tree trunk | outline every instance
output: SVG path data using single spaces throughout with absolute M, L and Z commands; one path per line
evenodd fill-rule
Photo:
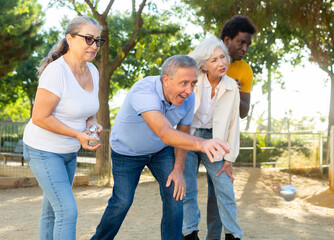
M 331 88 L 330 95 L 330 105 L 329 109 L 328 126 L 327 144 L 327 150 L 326 159 L 327 165 L 330 161 L 330 134 L 331 126 L 333 126 L 334 124 L 334 73 L 329 73 L 330 79 Z
M 268 71 L 268 78 L 267 87 L 267 91 L 268 97 L 267 95 L 268 105 L 268 118 L 267 122 L 268 120 L 267 131 L 270 132 L 271 132 L 272 127 L 271 120 L 271 70 L 269 66 Z
M 267 130 L 268 134 L 266 135 L 266 139 L 269 143 L 271 137 L 270 133 L 272 129 L 271 108 L 271 68 L 270 63 L 268 67 L 267 66 L 268 74 L 267 90 L 268 98 L 268 117 L 267 122 L 268 120 Z
M 102 125 L 105 130 L 100 135 L 101 144 L 100 148 L 96 151 L 96 158 L 95 173 L 102 176 L 106 175 L 110 171 L 109 166 L 109 136 L 111 125 L 110 127 L 109 107 L 108 102 L 109 98 L 110 82 L 109 59 L 109 33 L 106 21 L 105 19 L 104 22 L 100 23 L 103 27 L 101 38 L 106 40 L 105 44 L 102 46 L 103 50 L 100 50 L 101 54 L 100 58 L 98 62 L 99 70 L 99 75 L 100 79 L 99 84 L 99 98 L 100 108 L 97 115 L 97 119 L 98 123 Z
M 250 124 L 252 117 L 254 108 L 256 104 L 257 103 L 255 103 L 251 105 L 251 110 L 249 115 L 248 113 L 247 119 L 247 123 L 245 129 L 246 132 L 249 130 Z
M 328 136 L 331 128 L 334 124 L 334 73 L 330 73 L 332 74 L 329 74 L 331 82 L 330 80 L 331 87 L 330 98 L 329 117 L 328 122 Z

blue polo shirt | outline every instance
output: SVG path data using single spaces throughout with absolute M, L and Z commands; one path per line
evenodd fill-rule
M 136 156 L 145 155 L 155 153 L 161 150 L 166 146 L 161 140 L 149 127 L 146 123 L 141 114 L 145 112 L 154 110 L 159 111 L 167 118 L 173 127 L 179 123 L 186 126 L 191 124 L 194 116 L 194 110 L 195 98 L 193 93 L 187 98 L 185 100 L 181 106 L 170 105 L 166 100 L 163 93 L 162 84 L 160 80 L 160 76 L 149 76 L 135 83 L 129 91 L 121 108 L 117 115 L 111 132 L 110 141 L 111 148 L 116 152 L 123 155 Z

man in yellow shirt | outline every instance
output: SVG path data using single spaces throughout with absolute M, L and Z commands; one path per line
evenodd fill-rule
M 228 76 L 236 80 L 239 85 L 240 91 L 240 117 L 244 119 L 247 115 L 250 107 L 250 93 L 252 88 L 253 72 L 249 64 L 242 59 L 247 52 L 249 47 L 251 44 L 253 35 L 256 33 L 256 28 L 248 17 L 242 16 L 235 16 L 227 21 L 222 29 L 220 38 L 224 42 L 228 49 L 231 60 L 227 73 Z M 212 181 L 208 175 L 208 191 L 207 214 L 207 228 L 208 226 L 207 240 L 221 239 L 222 225 L 220 220 L 216 197 Z M 231 163 L 223 170 L 231 175 L 233 170 Z M 233 235 L 226 233 L 225 236 L 225 240 L 231 240 L 236 239 Z
M 240 117 L 245 118 L 248 114 L 250 103 L 250 94 L 252 86 L 253 76 L 253 72 L 249 64 L 242 59 L 245 55 L 247 53 L 248 49 L 251 44 L 253 35 L 256 33 L 256 29 L 249 18 L 244 16 L 235 16 L 227 22 L 222 29 L 220 38 L 224 42 L 228 49 L 232 61 L 226 74 L 240 83 Z

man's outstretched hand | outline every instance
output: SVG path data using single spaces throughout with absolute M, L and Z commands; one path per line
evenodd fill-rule
M 230 152 L 230 147 L 225 143 L 219 139 L 217 138 L 212 138 L 214 139 L 210 139 L 203 141 L 201 148 L 202 148 L 201 151 L 207 154 L 208 157 L 211 162 L 214 162 L 214 159 L 220 159 L 220 161 L 225 154 Z

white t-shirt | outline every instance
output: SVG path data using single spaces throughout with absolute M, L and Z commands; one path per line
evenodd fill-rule
M 38 88 L 42 88 L 47 90 L 58 96 L 60 100 L 52 115 L 66 125 L 76 130 L 83 132 L 86 127 L 86 120 L 90 117 L 96 114 L 99 108 L 98 94 L 99 80 L 99 76 L 98 71 L 94 65 L 88 62 L 87 65 L 92 75 L 94 87 L 93 91 L 89 92 L 83 89 L 76 80 L 71 70 L 63 58 L 62 56 L 48 65 L 43 72 L 39 80 L 39 84 Z M 51 132 L 37 126 L 30 120 L 25 129 L 23 138 L 23 142 L 29 146 L 39 150 L 47 151 L 57 153 L 67 153 L 76 152 L 80 149 L 81 143 L 75 138 L 70 137 Z

